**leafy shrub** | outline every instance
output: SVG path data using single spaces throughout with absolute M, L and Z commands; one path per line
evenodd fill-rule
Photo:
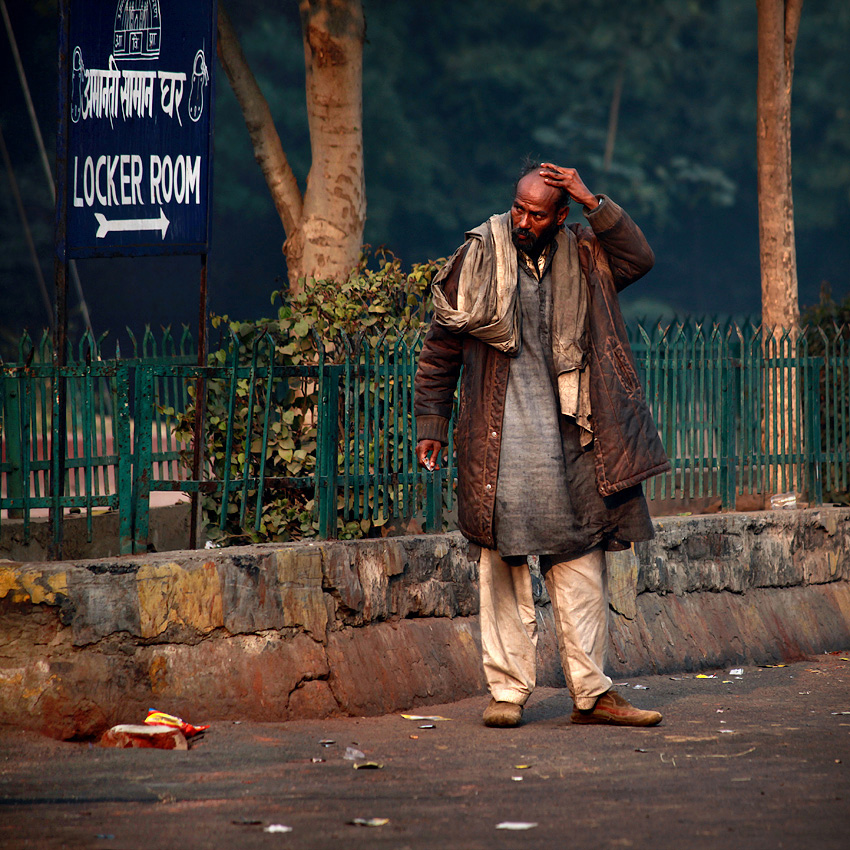
M 207 402 L 204 433 L 205 459 L 215 478 L 233 480 L 259 477 L 263 460 L 266 479 L 259 522 L 256 515 L 257 489 L 241 487 L 227 499 L 223 523 L 220 493 L 203 497 L 204 521 L 209 538 L 222 544 L 280 541 L 312 536 L 317 533 L 311 489 L 294 480 L 316 473 L 318 382 L 314 376 L 302 375 L 277 381 L 269 394 L 267 366 L 317 366 L 322 358 L 333 363 L 346 353 L 345 340 L 371 344 L 409 339 L 422 329 L 430 311 L 430 282 L 441 261 L 416 264 L 405 274 L 398 258 L 383 249 L 374 253 L 378 268 L 369 268 L 371 253 L 367 245 L 356 269 L 346 281 L 314 280 L 299 293 L 293 295 L 281 290 L 271 294 L 272 304 L 280 302 L 276 318 L 237 322 L 224 315 L 211 318 L 213 327 L 222 331 L 222 343 L 208 355 L 209 366 L 256 367 L 254 378 L 240 377 L 231 400 L 231 382 L 225 371 L 207 381 Z M 165 410 L 175 420 L 177 437 L 191 445 L 195 419 L 195 404 L 191 403 L 183 414 Z M 372 531 L 372 521 L 344 522 L 341 516 L 336 524 L 339 538 L 359 537 Z M 268 433 L 264 458 L 262 450 L 268 405 Z M 228 451 L 228 424 L 232 424 L 232 442 Z M 191 468 L 190 455 L 183 462 Z M 194 399 L 194 382 L 189 391 Z

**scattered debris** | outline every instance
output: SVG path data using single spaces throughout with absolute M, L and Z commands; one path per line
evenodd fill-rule
M 413 740 L 418 740 L 419 736 L 417 735 L 412 734 L 408 737 Z
M 518 765 L 514 765 L 514 769 L 519 770 L 525 770 L 530 769 L 532 765 L 528 764 L 516 764 Z
M 401 717 L 408 720 L 415 721 L 448 721 L 452 719 L 438 715 L 426 716 L 406 714 L 402 714 Z
M 353 766 L 354 769 L 383 769 L 384 765 L 373 761 L 368 761 L 370 762 L 356 763 Z
M 519 782 L 523 781 L 523 777 L 521 776 L 513 776 L 511 777 L 512 781 Z
M 270 824 L 269 826 L 265 827 L 263 831 L 267 833 L 288 833 L 293 831 L 293 828 L 291 826 L 280 824 Z
M 633 689 L 644 690 L 649 690 L 648 686 L 638 684 L 633 686 L 632 685 Z
M 797 498 L 795 493 L 791 492 L 776 494 L 771 496 L 770 501 L 770 506 L 771 510 L 785 509 L 786 510 L 792 510 L 797 508 Z
M 737 758 L 748 754 L 754 751 L 757 748 L 754 746 L 738 753 L 728 754 L 690 754 L 692 753 L 685 754 L 685 758 L 692 758 L 696 759 L 703 758 Z
M 150 708 L 144 722 L 145 724 L 170 726 L 179 728 L 187 739 L 197 735 L 205 731 L 210 728 L 209 724 L 201 726 L 195 726 L 185 721 L 179 717 Z
M 327 761 L 323 758 L 313 757 L 311 760 L 312 763 L 324 763 Z
M 729 675 L 736 676 L 743 676 L 744 672 L 744 668 L 734 668 L 729 670 Z
M 436 728 L 435 724 L 433 723 L 425 723 L 427 724 L 422 724 L 417 728 L 424 729 L 432 729 Z
M 385 825 L 390 822 L 388 818 L 378 818 L 375 817 L 371 818 L 355 818 L 348 823 L 352 825 L 368 827 L 380 827 Z
M 538 826 L 538 823 L 534 822 L 523 822 L 505 821 L 496 825 L 496 829 L 514 830 L 515 831 L 532 829 Z
M 124 748 L 153 748 L 171 750 L 188 750 L 186 738 L 180 729 L 172 726 L 121 724 L 113 727 L 104 732 L 99 741 L 99 745 L 103 747 Z
M 700 679 L 715 679 L 718 677 L 714 674 L 697 674 L 695 678 Z
M 642 753 L 647 753 L 648 751 L 647 749 L 643 748 L 635 748 L 635 752 Z
M 351 760 L 366 759 L 366 754 L 360 750 L 354 747 L 348 746 L 345 751 L 343 758 L 347 760 Z
M 320 745 L 326 748 L 331 746 L 335 744 L 337 742 L 331 739 L 323 739 L 319 741 Z
M 240 826 L 257 826 L 262 825 L 263 821 L 261 820 L 249 818 L 242 818 L 238 819 L 235 819 L 231 821 L 232 824 Z

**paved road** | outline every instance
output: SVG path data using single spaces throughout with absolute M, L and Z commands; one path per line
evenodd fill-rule
M 83 743 L 61 743 L 9 728 L 0 729 L 0 848 L 233 848 L 445 850 L 509 848 L 748 848 L 850 848 L 850 651 L 774 668 L 746 667 L 740 678 L 719 670 L 717 678 L 646 676 L 617 684 L 636 704 L 664 711 L 664 724 L 651 730 L 571 726 L 566 720 L 572 705 L 565 691 L 540 689 L 530 701 L 523 727 L 511 730 L 486 729 L 479 723 L 484 697 L 416 710 L 449 718 L 427 729 L 398 715 L 271 724 L 218 722 L 188 752 L 102 749 Z M 343 754 L 350 745 L 383 768 L 355 770 Z M 504 820 L 537 823 L 525 832 L 496 828 Z M 374 827 L 349 825 L 356 818 L 388 818 L 386 825 Z M 265 833 L 271 824 L 290 826 L 291 833 Z

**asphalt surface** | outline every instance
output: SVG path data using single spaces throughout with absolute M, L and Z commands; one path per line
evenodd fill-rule
M 485 729 L 480 723 L 485 697 L 414 710 L 416 714 L 449 717 L 429 723 L 392 716 L 279 723 L 217 722 L 187 752 L 105 749 L 85 743 L 60 742 L 8 727 L 0 728 L 0 848 L 234 848 L 446 850 L 453 848 L 677 848 L 850 848 L 850 651 L 820 656 L 783 667 L 745 667 L 741 677 L 719 670 L 715 679 L 693 675 L 640 677 L 616 685 L 634 704 L 663 711 L 663 725 L 649 729 L 574 726 L 568 723 L 571 702 L 565 690 L 541 689 L 530 700 L 522 727 L 508 730 Z M 521 832 L 497 828 L 505 821 L 538 824 Z M 388 819 L 382 826 L 352 825 L 356 819 Z M 348 746 L 364 754 L 353 761 L 344 758 Z M 383 767 L 353 769 L 368 760 Z M 266 832 L 273 825 L 291 827 L 291 831 Z

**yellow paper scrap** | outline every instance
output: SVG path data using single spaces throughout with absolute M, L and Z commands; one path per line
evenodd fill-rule
M 402 718 L 409 720 L 416 721 L 447 721 L 451 719 L 445 717 L 434 715 L 430 716 L 426 716 L 407 714 L 401 714 Z

